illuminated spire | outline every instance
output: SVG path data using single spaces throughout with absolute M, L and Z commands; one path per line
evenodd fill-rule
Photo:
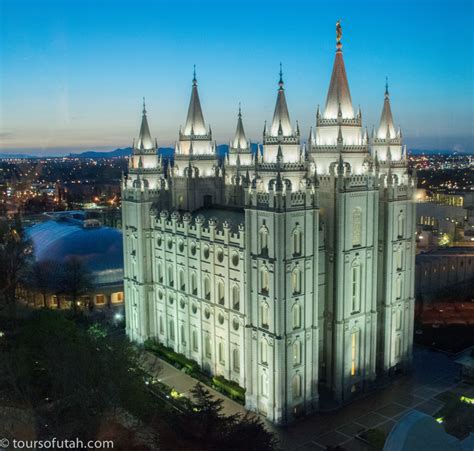
M 147 114 L 145 102 L 145 98 L 143 98 L 142 120 L 138 139 L 134 148 L 142 150 L 150 150 L 155 148 L 151 136 L 147 120 Z
M 247 149 L 248 147 L 248 142 L 245 134 L 242 120 L 241 107 L 239 102 L 239 108 L 237 126 L 235 136 L 233 142 L 232 147 L 236 149 Z
M 388 139 L 396 137 L 396 133 L 394 125 L 393 118 L 391 110 L 390 100 L 388 86 L 388 79 L 386 79 L 385 91 L 384 98 L 384 103 L 381 116 L 380 123 L 377 133 L 377 138 L 382 139 Z
M 279 74 L 280 76 L 278 84 L 279 86 L 276 105 L 275 107 L 274 114 L 270 131 L 271 136 L 279 136 L 279 129 L 283 136 L 292 136 L 292 129 L 285 96 L 284 88 L 284 84 L 282 76 L 282 67 L 280 62 L 280 70 Z
M 202 111 L 197 87 L 197 83 L 195 65 L 194 66 L 192 85 L 192 91 L 188 111 L 186 123 L 183 131 L 184 135 L 206 135 L 206 129 Z

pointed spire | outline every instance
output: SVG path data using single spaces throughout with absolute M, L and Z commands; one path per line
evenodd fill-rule
M 206 135 L 206 129 L 201 106 L 198 92 L 196 75 L 195 64 L 194 67 L 192 85 L 192 91 L 188 111 L 186 123 L 184 129 L 184 135 Z
M 283 162 L 283 156 L 282 149 L 281 145 L 278 146 L 277 157 L 277 162 L 279 163 Z
M 338 144 L 342 144 L 343 142 L 343 138 L 341 125 L 339 125 L 338 128 L 338 133 L 337 142 Z
M 236 149 L 247 149 L 248 147 L 248 143 L 247 139 L 245 135 L 242 119 L 241 106 L 239 102 L 239 107 L 238 118 L 235 136 L 233 142 L 232 147 Z
M 391 109 L 389 92 L 388 87 L 388 78 L 386 78 L 385 92 L 384 97 L 384 103 L 381 116 L 380 123 L 379 127 L 377 131 L 377 138 L 382 139 L 389 139 L 395 137 L 396 135 Z
M 143 101 L 142 120 L 138 139 L 135 146 L 135 143 L 133 148 L 138 149 L 149 150 L 154 149 L 153 143 L 149 129 L 147 118 L 147 114 L 145 102 L 145 98 L 143 96 Z
M 292 136 L 292 129 L 286 101 L 284 88 L 284 84 L 282 76 L 282 67 L 280 62 L 280 76 L 278 85 L 279 85 L 276 104 L 274 114 L 270 131 L 272 136 L 278 136 L 280 128 L 281 126 L 281 134 L 284 136 Z
M 343 118 L 354 118 L 354 114 L 350 92 L 346 73 L 342 50 L 342 45 L 340 41 L 342 37 L 342 31 L 339 20 L 336 25 L 336 29 L 337 49 L 329 88 L 326 103 L 324 114 L 324 119 L 336 119 L 339 108 L 340 107 Z

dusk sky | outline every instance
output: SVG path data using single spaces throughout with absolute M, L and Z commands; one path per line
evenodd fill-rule
M 335 21 L 342 19 L 344 56 L 354 107 L 361 106 L 364 124 L 370 127 L 378 122 L 382 106 L 385 80 L 388 76 L 395 123 L 400 126 L 409 147 L 428 149 L 453 149 L 473 151 L 473 13 L 471 0 L 325 1 L 154 1 L 82 0 L 46 1 L 0 0 L 1 11 L 0 152 L 51 155 L 86 149 L 112 149 L 129 146 L 139 130 L 142 96 L 146 97 L 150 128 L 160 145 L 172 145 L 186 117 L 193 69 L 195 63 L 204 116 L 218 143 L 226 143 L 234 135 L 238 105 L 241 101 L 245 130 L 252 141 L 261 141 L 264 120 L 271 120 L 276 97 L 279 65 L 282 61 L 287 99 L 292 122 L 299 120 L 302 135 L 306 140 L 318 103 L 324 106 L 335 52 Z

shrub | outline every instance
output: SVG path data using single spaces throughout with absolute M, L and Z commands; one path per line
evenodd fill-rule
M 237 400 L 241 402 L 245 402 L 245 389 L 238 385 L 236 382 L 230 381 L 221 376 L 214 376 L 212 379 L 213 384 L 217 390 L 226 394 L 233 399 Z

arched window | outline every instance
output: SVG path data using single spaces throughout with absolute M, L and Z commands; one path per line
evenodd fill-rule
M 301 270 L 297 267 L 293 269 L 291 278 L 292 292 L 294 295 L 302 293 L 301 292 Z
M 355 376 L 359 371 L 359 353 L 360 333 L 358 328 L 352 330 L 351 337 L 351 376 Z
M 396 279 L 396 287 L 395 291 L 396 299 L 401 299 L 402 297 L 403 285 L 403 281 L 401 275 L 398 275 Z
M 219 304 L 224 305 L 225 301 L 225 291 L 224 282 L 221 280 L 219 280 L 217 284 L 217 295 Z
M 296 340 L 293 344 L 293 365 L 300 365 L 301 363 L 301 344 L 300 340 Z
M 361 268 L 360 263 L 357 261 L 352 264 L 351 271 L 351 313 L 360 312 L 360 307 L 361 275 Z
M 405 216 L 403 211 L 401 210 L 398 216 L 397 227 L 397 237 L 399 238 L 403 238 L 404 234 L 405 224 Z
M 293 329 L 297 329 L 301 327 L 301 306 L 299 303 L 295 303 L 292 309 L 292 313 Z
M 262 327 L 267 328 L 269 327 L 269 306 L 267 302 L 263 301 L 261 304 L 261 323 Z
M 161 263 L 158 263 L 157 268 L 157 279 L 159 283 L 163 283 L 163 268 Z
M 269 233 L 268 228 L 264 225 L 263 224 L 259 231 L 259 235 L 260 253 L 266 255 L 268 254 L 268 241 Z
M 192 272 L 191 275 L 191 293 L 195 295 L 197 295 L 197 286 L 196 273 Z
M 169 322 L 169 336 L 170 340 L 175 340 L 175 335 L 174 322 L 175 321 L 171 320 Z
M 269 289 L 269 274 L 268 269 L 264 266 L 263 265 L 260 269 L 260 282 L 261 290 L 262 294 L 268 295 Z
M 262 373 L 260 379 L 260 390 L 261 394 L 263 397 L 267 397 L 268 395 L 268 377 L 266 373 Z
M 396 252 L 396 269 L 398 270 L 402 270 L 403 268 L 403 263 L 404 257 L 403 248 L 401 247 L 399 247 Z
M 219 363 L 223 365 L 225 364 L 225 354 L 224 343 L 221 341 L 219 341 L 218 344 L 218 355 Z
M 402 311 L 401 309 L 397 309 L 395 313 L 395 330 L 399 331 L 402 327 Z
M 268 344 L 266 340 L 267 339 L 262 338 L 260 344 L 260 349 L 261 359 L 260 359 L 262 364 L 267 364 L 268 362 Z
M 239 310 L 240 306 L 240 290 L 238 285 L 234 285 L 232 289 L 232 305 L 234 310 Z
M 395 351 L 394 349 L 395 358 L 399 359 L 401 356 L 401 344 L 402 346 L 401 336 L 399 335 L 397 335 L 395 339 Z
M 237 347 L 233 349 L 233 370 L 237 372 L 241 371 L 240 370 L 240 354 L 239 347 L 238 349 Z
M 292 238 L 293 254 L 295 256 L 297 256 L 301 255 L 302 251 L 302 233 L 300 229 L 296 228 L 293 232 Z
M 186 344 L 185 328 L 183 324 L 180 327 L 180 335 L 181 343 L 184 347 Z
M 198 334 L 196 329 L 193 329 L 192 332 L 192 348 L 194 352 L 197 352 L 199 348 L 198 347 Z
M 168 267 L 168 283 L 171 288 L 174 284 L 174 274 L 173 267 L 174 266 L 170 265 Z
M 207 335 L 205 337 L 205 344 L 204 342 L 205 350 L 205 355 L 207 358 L 211 358 L 212 355 L 211 350 L 211 342 L 210 337 L 211 336 Z
M 164 332 L 163 322 L 163 318 L 160 314 L 159 319 L 159 333 L 162 335 Z
M 181 268 L 179 271 L 179 283 L 180 289 L 181 291 L 185 291 L 186 288 L 185 277 L 184 271 Z
M 205 299 L 210 300 L 211 294 L 211 289 L 209 276 L 205 276 L 204 279 L 204 295 Z
M 292 383 L 292 392 L 293 398 L 297 398 L 301 397 L 302 393 L 301 386 L 302 386 L 301 381 L 301 376 L 300 374 L 296 374 L 293 378 Z
M 361 208 L 357 207 L 352 212 L 352 247 L 361 246 L 362 242 L 362 212 Z

